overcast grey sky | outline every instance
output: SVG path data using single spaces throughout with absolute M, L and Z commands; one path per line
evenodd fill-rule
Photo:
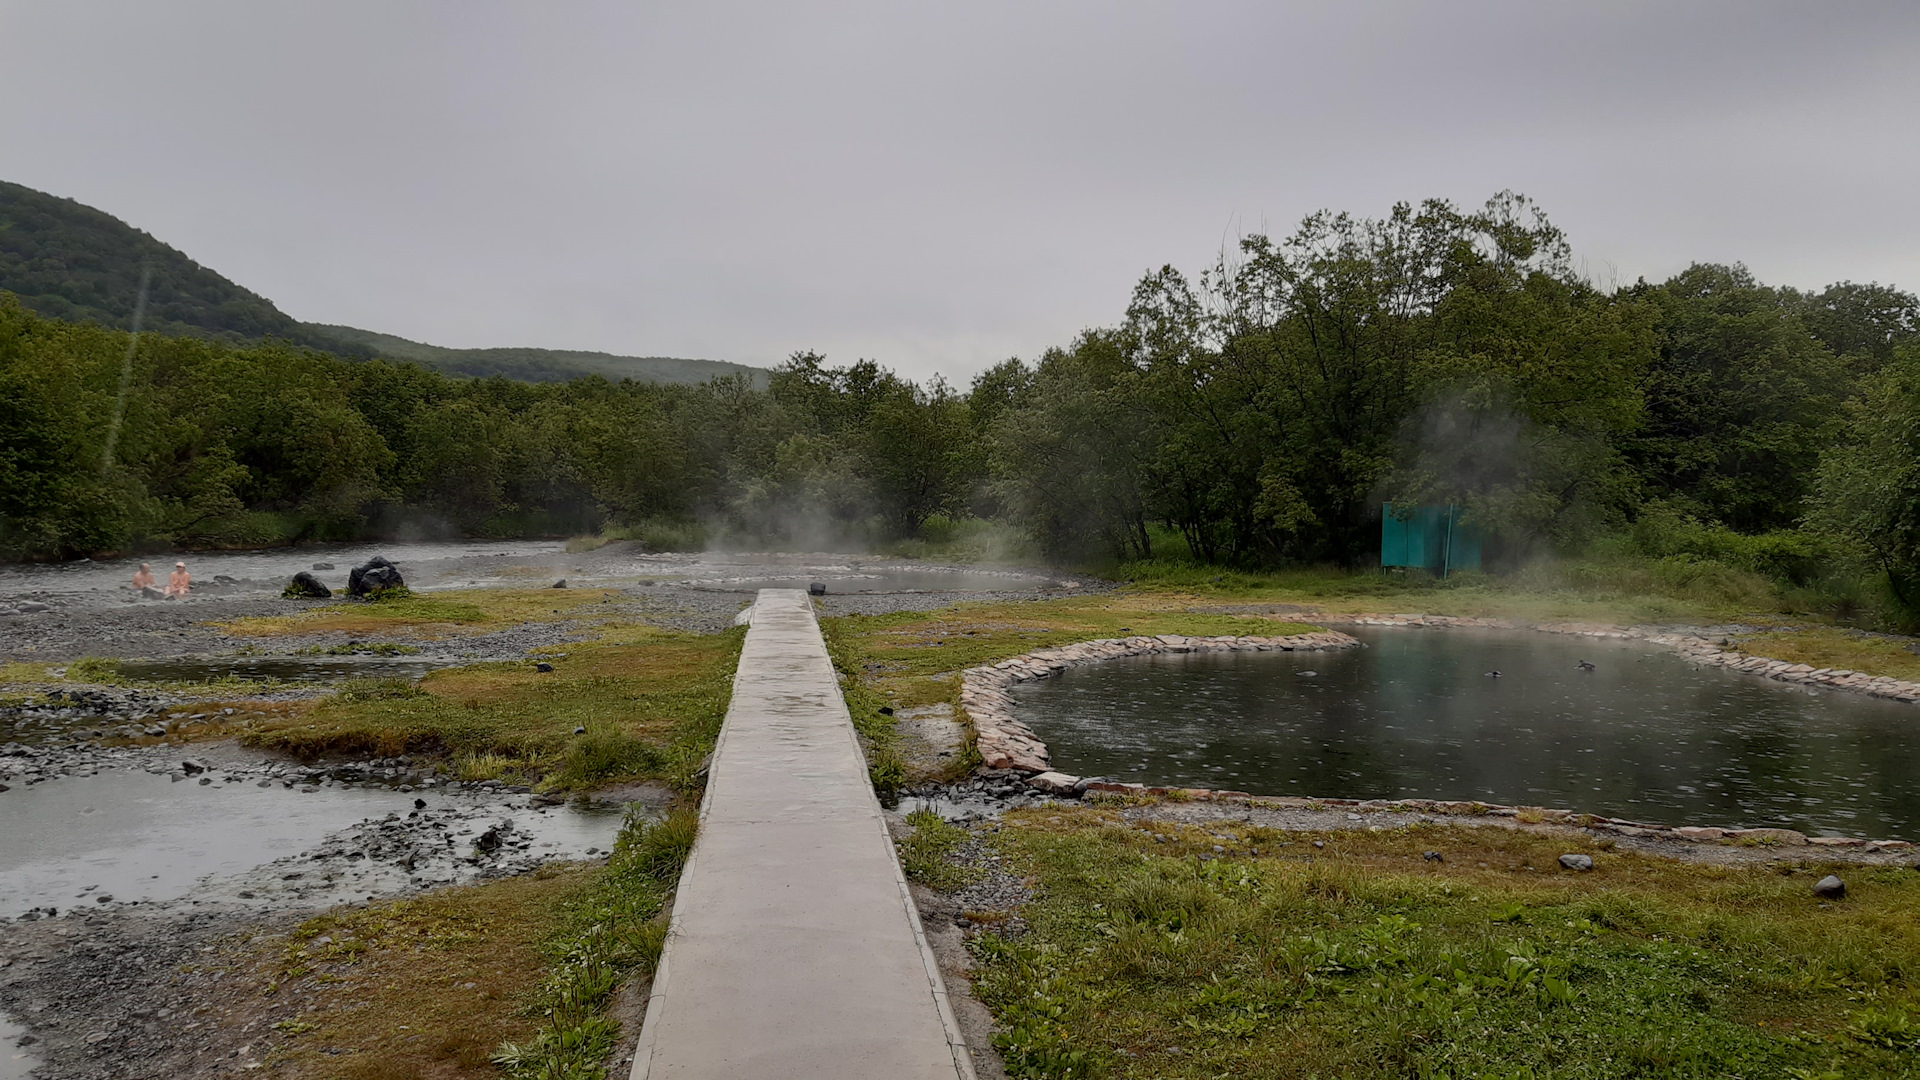
M 1319 206 L 1377 215 L 1396 201 L 1441 196 L 1472 205 L 1507 187 L 1539 200 L 1601 283 L 1665 276 L 1693 261 L 1744 261 L 1765 281 L 1814 287 L 1840 278 L 1920 285 L 1920 3 L 1768 2 L 1125 3 L 577 3 L 0 0 L 0 177 L 87 202 L 143 228 L 308 321 L 345 323 L 451 346 L 533 345 L 774 363 L 802 347 L 964 382 L 989 363 L 1066 342 L 1083 327 L 1116 322 L 1136 278 L 1163 262 L 1196 271 L 1238 232 L 1286 229 Z

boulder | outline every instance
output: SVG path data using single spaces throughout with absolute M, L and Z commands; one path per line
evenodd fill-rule
M 563 578 L 556 581 L 551 587 L 555 589 L 565 589 L 568 587 L 567 580 Z
M 332 591 L 308 571 L 302 571 L 295 574 L 283 591 L 283 598 L 305 598 L 326 599 L 332 597 Z
M 404 588 L 405 582 L 397 568 L 382 556 L 375 556 L 366 563 L 353 569 L 349 574 L 348 595 L 355 597 L 364 597 L 377 590 Z

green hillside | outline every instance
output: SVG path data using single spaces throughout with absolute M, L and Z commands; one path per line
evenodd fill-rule
M 351 354 L 357 351 L 316 335 L 313 330 L 278 310 L 273 303 L 202 266 L 178 250 L 105 213 L 73 201 L 0 180 L 0 290 L 15 293 L 28 308 L 53 318 L 130 329 L 144 266 L 152 271 L 144 328 L 159 333 L 213 338 L 241 344 L 271 337 Z
M 143 328 L 158 333 L 248 343 L 271 337 L 353 358 L 383 357 L 415 362 L 453 375 L 479 377 L 499 375 L 531 382 L 558 382 L 591 374 L 661 383 L 698 383 L 717 376 L 747 375 L 763 386 L 768 374 L 762 369 L 718 361 L 524 348 L 448 349 L 357 328 L 303 323 L 281 312 L 271 301 L 198 264 L 182 252 L 98 209 L 0 180 L 0 291 L 16 294 L 25 307 L 48 317 L 130 329 L 144 268 L 152 273 Z

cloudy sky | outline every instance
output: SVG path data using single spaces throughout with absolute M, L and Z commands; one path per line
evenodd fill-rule
M 1569 234 L 1588 273 L 1603 284 L 1668 275 L 1692 261 L 1744 261 L 1765 281 L 1814 287 L 1840 278 L 1920 285 L 1920 4 L 1844 2 L 1213 2 L 541 3 L 0 0 L 0 177 L 92 204 L 141 227 L 308 321 L 344 323 L 450 346 L 531 345 L 772 363 L 803 347 L 963 382 L 985 366 L 1117 320 L 1135 279 L 1162 262 L 1197 270 L 1238 233 L 1286 228 L 1319 206 L 1379 215 L 1395 201 L 1437 196 L 1473 204 L 1506 187 L 1532 195 Z

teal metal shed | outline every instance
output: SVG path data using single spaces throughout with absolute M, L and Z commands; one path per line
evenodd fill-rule
M 1456 504 L 1400 506 L 1388 503 L 1383 505 L 1381 566 L 1421 567 L 1446 577 L 1453 570 L 1477 570 L 1481 569 L 1482 539 L 1479 530 L 1460 521 L 1460 511 Z

